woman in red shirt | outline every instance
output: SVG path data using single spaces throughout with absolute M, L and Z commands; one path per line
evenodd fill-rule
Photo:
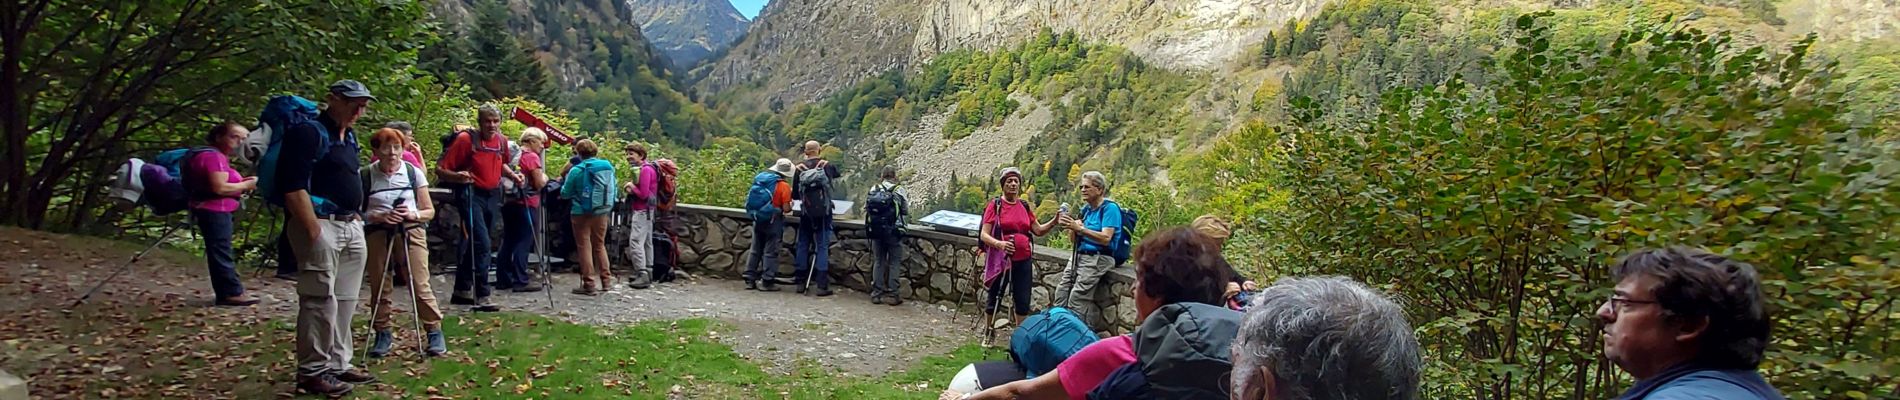
M 986 305 L 986 315 L 995 315 L 1003 289 L 1011 291 L 1013 302 L 1012 324 L 1019 324 L 1030 311 L 1030 292 L 1034 285 L 1032 241 L 1034 237 L 1047 234 L 1055 226 L 1057 218 L 1051 218 L 1045 222 L 1038 223 L 1029 202 L 1022 198 L 1022 175 L 1018 169 L 1011 167 L 1002 170 L 998 181 L 1004 194 L 999 198 L 991 201 L 984 211 L 979 235 L 981 244 L 987 249 L 997 250 L 1007 254 L 1008 267 L 993 280 L 986 274 L 985 285 L 990 288 Z

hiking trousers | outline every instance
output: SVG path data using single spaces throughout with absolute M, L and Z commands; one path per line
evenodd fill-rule
M 299 297 L 296 324 L 295 356 L 298 375 L 311 376 L 350 371 L 353 346 L 350 328 L 362 287 L 367 252 L 366 239 L 360 221 L 319 220 L 320 232 L 318 237 L 311 237 L 301 229 L 287 229 L 290 243 L 300 264 L 295 288 Z
M 902 243 L 904 237 L 901 233 L 872 238 L 874 258 L 873 277 L 871 296 L 888 295 L 894 297 L 901 297 L 897 279 L 902 273 L 902 267 L 901 262 L 904 249 Z
M 768 282 L 773 281 L 779 268 L 778 261 L 782 245 L 782 237 L 785 227 L 785 222 L 783 218 L 774 218 L 767 222 L 754 222 L 753 227 L 753 235 L 750 253 L 746 262 L 746 268 L 743 274 L 744 279 L 750 282 Z
M 244 294 L 245 290 L 236 271 L 232 242 L 234 227 L 232 213 L 194 209 L 190 209 L 190 214 L 197 223 L 204 243 L 205 258 L 215 296 L 219 299 L 231 298 Z
M 1095 289 L 1105 276 L 1107 272 L 1116 265 L 1112 256 L 1103 254 L 1090 254 L 1078 253 L 1063 273 L 1061 282 L 1057 287 L 1055 305 L 1067 308 L 1076 313 L 1093 326 L 1102 321 L 1099 303 L 1095 297 Z
M 373 285 L 381 281 L 381 287 L 371 288 L 375 312 L 372 316 L 372 326 L 375 331 L 387 331 L 391 329 L 395 302 L 390 298 L 394 291 L 394 275 L 407 275 L 416 279 L 409 281 L 414 295 L 417 312 L 425 331 L 438 331 L 443 317 L 429 280 L 427 237 L 425 230 L 419 227 L 408 230 L 406 235 L 399 233 L 401 228 L 393 226 L 375 226 L 366 235 L 369 249 L 366 267 L 366 281 Z M 407 259 L 406 263 L 396 261 Z
M 650 279 L 652 262 L 653 246 L 652 236 L 653 232 L 653 210 L 635 210 L 628 213 L 629 224 L 627 250 L 627 258 L 633 267 L 634 279 Z
M 833 221 L 826 217 L 802 217 L 797 235 L 794 264 L 794 284 L 800 286 L 806 285 L 808 276 L 819 290 L 826 290 L 829 286 L 829 249 L 833 228 Z M 816 268 L 815 272 L 808 271 L 811 268 Z
M 504 205 L 502 209 L 504 235 L 501 249 L 496 261 L 496 287 L 509 289 L 527 286 L 531 283 L 532 277 L 529 267 L 529 254 L 533 251 L 534 241 L 536 236 L 534 216 L 538 208 L 516 203 Z
M 499 190 L 470 188 L 462 190 L 462 199 L 466 206 L 462 209 L 466 235 L 466 239 L 461 247 L 463 262 L 454 275 L 454 296 L 463 296 L 472 294 L 473 299 L 484 299 L 490 296 L 492 287 L 489 280 L 493 257 L 489 254 L 493 249 L 491 227 L 499 210 Z
M 576 242 L 575 258 L 580 266 L 583 287 L 605 290 L 612 283 L 613 277 L 607 256 L 606 243 L 606 233 L 610 217 L 607 213 L 600 215 L 575 215 L 571 217 L 574 235 Z

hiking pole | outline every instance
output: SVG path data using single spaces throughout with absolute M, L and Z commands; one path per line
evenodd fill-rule
M 538 256 L 544 283 L 544 291 L 547 292 L 549 310 L 554 309 L 554 287 L 551 282 L 551 273 L 546 246 L 545 213 L 545 207 L 536 207 L 535 224 L 536 228 L 535 237 L 535 251 Z
M 392 269 L 392 256 L 395 252 L 398 230 L 402 228 L 399 226 L 386 234 L 387 238 L 386 242 L 385 261 L 380 267 L 383 271 L 378 275 L 375 283 L 372 287 L 372 312 L 370 316 L 370 320 L 366 322 L 369 326 L 372 337 L 372 345 L 363 347 L 363 359 L 370 359 L 369 352 L 374 345 L 373 340 L 375 333 L 374 323 L 381 311 L 382 301 L 386 295 L 384 286 Z M 399 207 L 404 198 L 397 198 L 397 206 Z
M 86 301 L 105 285 L 129 269 L 135 263 L 141 259 L 151 251 L 163 243 L 171 234 L 185 224 L 181 222 L 173 224 L 165 231 L 149 246 L 140 252 L 123 264 L 112 274 L 92 287 L 86 293 L 63 311 L 69 313 L 75 308 L 82 304 Z
M 408 287 L 411 293 L 410 299 L 412 305 L 411 312 L 417 336 L 419 360 L 426 361 L 428 355 L 426 349 L 425 334 L 420 318 L 418 282 L 426 282 L 429 278 L 427 274 L 422 277 L 423 281 L 418 281 L 415 272 L 416 264 L 412 262 L 405 262 L 403 272 L 410 278 Z M 401 237 L 402 253 L 405 261 L 412 261 L 408 259 L 411 254 L 408 248 L 409 238 L 408 233 L 411 228 L 405 224 L 397 233 Z

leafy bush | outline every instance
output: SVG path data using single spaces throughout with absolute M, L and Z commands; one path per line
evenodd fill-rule
M 1900 373 L 1895 287 L 1900 287 L 1900 171 L 1899 148 L 1860 125 L 1843 122 L 1847 107 L 1830 87 L 1831 66 L 1808 61 L 1808 41 L 1783 49 L 1737 46 L 1727 34 L 1635 27 L 1604 43 L 1552 46 L 1550 29 L 1536 16 L 1520 17 L 1489 85 L 1480 88 L 1455 79 L 1435 89 L 1387 91 L 1373 114 L 1329 115 L 1311 97 L 1292 98 L 1289 123 L 1267 157 L 1271 186 L 1284 191 L 1286 209 L 1261 219 L 1275 243 L 1270 261 L 1286 274 L 1346 274 L 1405 295 L 1427 355 L 1427 398 L 1608 398 L 1628 386 L 1627 378 L 1601 357 L 1595 310 L 1609 294 L 1608 263 L 1637 248 L 1677 245 L 1699 246 L 1752 262 L 1762 274 L 1775 329 L 1763 373 L 1790 398 L 1851 398 L 1892 387 Z

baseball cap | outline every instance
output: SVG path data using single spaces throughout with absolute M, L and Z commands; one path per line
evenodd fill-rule
M 330 92 L 346 98 L 367 98 L 373 100 L 377 99 L 370 92 L 364 84 L 354 80 L 341 80 L 329 86 Z

